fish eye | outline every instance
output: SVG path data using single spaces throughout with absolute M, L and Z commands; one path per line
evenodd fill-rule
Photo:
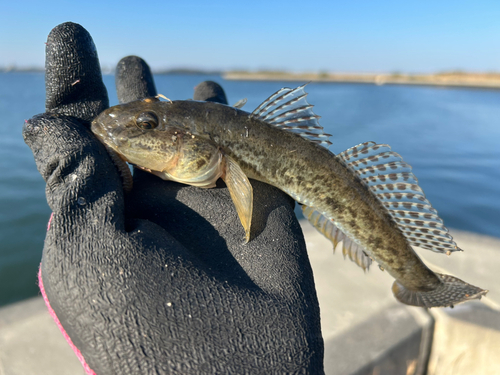
M 151 112 L 143 112 L 137 116 L 136 119 L 136 124 L 140 129 L 147 130 L 156 128 L 158 125 L 158 119 L 155 113 Z

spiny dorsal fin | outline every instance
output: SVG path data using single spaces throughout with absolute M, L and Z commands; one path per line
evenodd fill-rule
M 411 171 L 411 166 L 404 162 L 401 156 L 391 150 L 390 146 L 373 142 L 365 142 L 349 149 L 337 155 L 340 160 L 359 177 L 364 184 L 382 203 L 398 226 L 410 244 L 436 252 L 449 254 L 454 251 L 460 251 L 435 209 L 431 205 L 418 185 L 418 181 Z
M 312 142 L 328 147 L 331 143 L 328 139 L 330 135 L 324 132 L 318 121 L 319 116 L 314 113 L 310 104 L 306 100 L 307 94 L 304 90 L 305 84 L 294 89 L 288 88 L 282 88 L 268 98 L 252 112 L 251 117 L 264 121 L 281 129 L 295 133 Z
M 365 250 L 359 245 L 354 242 L 339 229 L 332 220 L 313 208 L 303 205 L 302 208 L 304 215 L 315 228 L 332 242 L 334 246 L 334 251 L 339 242 L 342 240 L 343 244 L 342 251 L 345 258 L 346 254 L 353 261 L 364 270 L 368 269 L 372 262 L 371 258 L 367 255 Z

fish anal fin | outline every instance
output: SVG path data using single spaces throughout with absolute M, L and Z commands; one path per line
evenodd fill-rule
M 245 237 L 247 243 L 250 239 L 250 233 L 253 208 L 253 189 L 247 177 L 236 162 L 230 156 L 224 155 L 225 164 L 222 178 L 226 184 L 242 225 L 245 231 Z
M 347 256 L 365 271 L 368 269 L 372 262 L 371 258 L 365 254 L 366 252 L 363 247 L 357 244 L 348 237 L 336 226 L 334 222 L 323 214 L 311 207 L 303 205 L 302 208 L 304 215 L 315 228 L 332 242 L 334 250 L 339 242 L 343 240 L 343 245 L 342 249 L 344 257 Z
M 437 274 L 441 280 L 441 284 L 433 290 L 429 291 L 416 291 L 410 290 L 401 285 L 398 281 L 394 282 L 392 290 L 396 298 L 401 302 L 408 305 L 424 307 L 428 308 L 433 307 L 451 307 L 457 304 L 474 299 L 479 299 L 487 293 L 488 291 L 467 283 L 453 276 L 441 274 Z
M 349 237 L 345 236 L 343 243 L 343 253 L 345 258 L 346 254 L 349 258 L 365 271 L 368 270 L 372 262 L 371 258 L 368 256 L 362 246 L 359 245 L 350 239 Z

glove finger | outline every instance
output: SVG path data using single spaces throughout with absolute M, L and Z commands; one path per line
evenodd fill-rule
M 120 229 L 124 228 L 123 195 L 122 183 L 117 170 L 104 148 L 82 122 L 78 119 L 57 114 L 46 113 L 34 117 L 26 122 L 23 129 L 23 136 L 26 143 L 32 150 L 39 171 L 46 182 L 46 194 L 48 203 L 54 213 L 54 218 L 62 219 L 62 228 L 67 234 L 78 229 L 83 230 L 110 222 L 112 226 L 118 225 Z
M 74 23 L 68 22 L 59 25 L 52 30 L 48 37 L 46 47 L 46 111 L 77 117 L 89 122 L 102 111 L 109 106 L 107 91 L 102 80 L 102 76 L 96 48 L 90 35 L 83 27 Z
M 118 99 L 120 103 L 124 103 L 149 97 L 156 96 L 157 92 L 152 74 L 149 66 L 144 60 L 136 56 L 128 56 L 120 60 L 120 61 L 117 65 L 115 76 L 115 81 Z
M 89 123 L 97 114 L 108 106 L 107 92 L 103 83 L 95 46 L 88 32 L 80 25 L 68 22 L 57 26 L 49 33 L 46 51 L 46 107 L 49 112 L 35 117 L 27 122 L 23 129 L 23 137 L 28 146 L 32 149 L 38 169 L 47 183 L 47 200 L 55 215 L 61 214 L 70 222 L 82 222 L 77 224 L 86 227 L 86 221 L 78 215 L 93 205 L 87 204 L 97 201 L 103 196 L 113 197 L 113 204 L 123 200 L 120 177 L 103 147 L 89 131 Z
M 221 86 L 215 82 L 211 81 L 204 81 L 195 87 L 193 98 L 193 100 L 205 101 L 209 101 L 216 102 L 224 104 L 228 104 L 227 98 L 225 93 Z

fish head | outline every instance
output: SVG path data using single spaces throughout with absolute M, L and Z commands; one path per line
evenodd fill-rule
M 183 124 L 182 115 L 176 115 L 176 105 L 168 102 L 161 102 L 156 98 L 145 99 L 115 106 L 107 109 L 97 116 L 92 123 L 91 130 L 104 145 L 118 154 L 123 160 L 157 175 L 162 178 L 176 181 L 196 186 L 208 187 L 213 186 L 222 173 L 222 155 L 217 145 L 209 139 L 200 136 L 189 131 Z
M 148 169 L 159 171 L 165 170 L 176 157 L 179 145 L 179 136 L 183 131 L 166 123 L 163 118 L 162 111 L 162 105 L 169 103 L 161 102 L 156 98 L 147 98 L 145 99 L 110 107 L 97 116 L 92 123 L 91 130 L 104 145 L 114 151 L 124 160 L 132 164 Z

